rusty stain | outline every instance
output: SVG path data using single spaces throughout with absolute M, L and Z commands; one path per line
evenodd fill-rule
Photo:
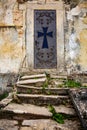
M 24 53 L 24 49 L 26 49 L 21 46 L 17 44 L 13 43 L 5 42 L 4 44 L 0 45 L 0 57 L 4 58 L 8 58 L 8 57 L 12 59 L 20 58 L 20 60 L 23 55 Z
M 4 23 L 1 23 L 0 21 L 0 26 L 8 26 Z
M 80 40 L 79 38 L 80 42 L 80 55 L 79 60 L 80 58 L 80 64 L 85 67 L 87 66 L 87 55 L 86 57 L 87 53 L 87 29 L 83 29 L 80 33 L 79 36 Z
M 16 10 L 14 11 L 13 12 L 13 21 L 14 25 L 21 26 L 23 26 L 23 11 Z
M 22 37 L 24 32 L 23 28 L 17 28 L 17 30 L 19 37 Z
M 80 33 L 80 37 L 79 35 L 80 39 L 81 44 L 82 43 L 86 43 L 87 46 L 87 29 L 83 29 Z
M 84 2 L 79 5 L 81 9 L 82 8 L 87 8 L 87 2 Z
M 84 19 L 83 17 L 83 23 L 86 24 L 87 24 L 87 15 Z

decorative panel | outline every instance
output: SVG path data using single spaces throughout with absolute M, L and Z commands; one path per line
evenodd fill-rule
M 40 68 L 45 69 L 52 68 L 50 69 L 55 68 L 57 67 L 57 59 L 56 44 L 56 11 L 54 10 L 34 10 L 34 67 L 38 69 Z

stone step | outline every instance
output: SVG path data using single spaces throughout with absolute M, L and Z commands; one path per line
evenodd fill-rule
M 45 78 L 47 76 L 44 74 L 38 74 L 36 75 L 26 75 L 21 77 L 20 80 L 33 79 L 41 78 Z
M 46 95 L 32 94 L 17 94 L 17 96 L 20 101 L 20 102 L 25 103 L 33 104 L 36 105 L 40 105 L 41 106 L 50 104 L 53 105 L 58 105 L 66 103 L 70 103 L 68 102 L 70 101 L 68 96 L 64 96 L 58 95 L 59 96 L 55 95 L 56 96 L 52 95 Z
M 38 79 L 33 79 L 21 80 L 22 81 L 19 80 L 16 84 L 18 85 L 20 84 L 23 85 L 21 84 L 26 85 L 34 85 L 39 86 L 44 85 L 42 84 L 46 82 L 46 78 L 40 78 Z
M 54 80 L 53 79 L 53 83 L 56 85 L 63 85 L 64 83 L 64 81 Z
M 77 119 L 67 120 L 64 121 L 64 124 L 62 124 L 58 123 L 51 119 L 39 119 L 35 120 L 25 120 L 22 122 L 22 126 L 20 130 L 82 130 L 79 122 Z
M 15 120 L 3 119 L 0 120 L 0 130 L 82 130 L 81 127 L 81 126 L 78 119 L 76 117 L 73 121 L 73 119 L 69 120 L 64 120 L 64 124 L 57 123 L 57 122 L 51 119 L 30 119 L 32 120 L 24 119 L 23 121 L 21 120 L 17 120 L 19 121 Z
M 82 83 L 82 86 L 87 86 L 87 83 Z
M 41 94 L 54 95 L 67 95 L 68 94 L 68 90 L 70 89 L 66 88 L 42 88 L 44 87 L 40 88 L 42 87 L 38 87 L 23 85 L 17 85 L 17 91 L 18 93 L 29 94 Z
M 51 74 L 50 77 L 50 78 L 55 79 L 67 79 L 67 75 L 55 75 Z
M 52 114 L 49 110 L 48 106 L 45 107 L 41 106 L 37 106 L 29 104 L 20 104 L 12 103 L 10 104 L 3 109 L 0 113 L 0 119 L 1 117 L 2 112 L 4 116 L 5 119 L 5 115 L 7 119 L 7 116 L 9 120 L 10 118 L 13 119 L 20 120 L 27 119 L 25 120 L 30 119 L 42 119 L 51 118 L 52 116 Z M 67 106 L 62 105 L 58 106 L 54 106 L 55 109 L 57 113 L 61 113 L 65 115 L 69 115 L 75 117 L 76 115 L 76 114 L 73 108 L 71 107 L 73 106 Z
M 5 98 L 0 101 L 0 109 L 6 106 L 13 100 L 12 97 L 13 93 L 9 93 L 9 95 Z

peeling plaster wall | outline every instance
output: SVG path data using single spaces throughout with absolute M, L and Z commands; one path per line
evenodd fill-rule
M 11 72 L 17 73 L 19 69 L 22 59 L 23 61 L 25 50 L 24 33 L 23 22 L 23 11 L 18 10 L 18 6 L 16 2 L 16 0 L 0 0 L 0 73 L 13 73 Z
M 45 0 L 38 0 L 28 1 L 27 5 L 26 2 L 22 4 L 17 4 L 19 3 L 15 1 L 17 0 L 0 0 L 0 74 L 1 72 L 0 79 L 0 88 L 1 88 L 5 89 L 7 85 L 10 78 L 10 77 L 7 76 L 11 73 L 18 73 L 19 69 L 24 58 L 26 53 L 30 53 L 28 60 L 29 60 L 29 64 L 32 64 L 34 61 L 32 57 L 34 53 L 31 53 L 33 47 L 30 47 L 34 44 L 29 44 L 29 43 L 33 42 L 33 17 L 33 13 L 30 14 L 34 7 L 29 4 L 36 5 L 35 8 L 39 9 L 38 8 L 38 4 L 40 9 L 43 9 L 43 4 L 45 9 L 49 7 L 49 9 L 51 8 L 50 3 L 50 2 L 54 2 L 52 4 L 53 10 L 54 8 L 53 4 L 58 5 L 55 3 L 59 1 L 52 0 L 48 0 L 46 1 L 48 5 L 49 6 L 45 7 Z M 67 13 L 66 21 L 63 21 L 64 9 L 64 7 L 61 11 L 57 9 L 62 7 L 60 6 L 55 9 L 58 10 L 57 27 L 58 35 L 57 33 L 58 47 L 57 45 L 58 52 L 57 50 L 58 58 L 58 66 L 59 70 L 65 63 L 67 70 L 72 70 L 73 68 L 78 69 L 82 71 L 87 71 L 87 2 L 82 2 L 75 8 L 71 10 L 68 8 L 69 9 Z M 65 32 L 65 53 L 64 50 L 64 41 L 63 27 L 66 22 L 66 28 L 67 32 Z M 30 8 L 31 11 L 26 14 L 26 6 L 28 6 L 27 8 Z M 25 22 L 26 18 L 24 17 L 30 18 L 30 21 Z M 26 37 L 25 34 L 25 27 L 28 27 L 26 33 Z M 29 48 L 26 51 L 25 48 Z M 25 47 L 25 42 L 27 43 Z M 65 58 L 64 60 L 64 56 L 65 54 Z M 21 0 L 22 3 L 23 0 Z M 61 43 L 63 44 L 58 44 Z M 8 75 L 3 75 L 6 74 Z
M 68 10 L 67 16 L 68 28 L 68 33 L 66 35 L 67 42 L 66 43 L 66 62 L 67 70 L 72 68 L 76 70 L 83 71 L 87 71 L 87 2 L 84 2 L 83 0 L 83 2 L 78 5 L 78 6 L 73 9 L 72 8 L 69 12 Z
M 15 79 L 15 74 L 16 76 L 16 77 L 22 62 L 25 56 L 25 17 L 25 12 L 21 10 L 19 10 L 18 6 L 18 2 L 17 4 L 16 0 L 0 0 L 0 89 L 5 91 L 7 84 L 11 83 L 9 81 L 11 77 L 12 81 L 11 79 L 12 83 Z

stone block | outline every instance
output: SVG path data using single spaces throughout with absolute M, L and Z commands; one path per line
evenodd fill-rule
M 46 78 L 40 78 L 38 79 L 31 79 L 21 80 L 17 82 L 17 86 L 18 84 L 22 85 L 22 84 L 26 85 L 26 84 L 30 85 L 34 85 L 35 84 L 36 85 L 37 83 L 39 87 L 40 86 L 46 81 Z
M 29 79 L 42 78 L 47 76 L 44 74 L 40 74 L 36 75 L 26 75 L 21 77 L 21 80 L 25 79 Z
M 64 100 L 67 104 L 69 101 L 69 97 L 67 96 L 63 96 L 59 95 L 61 96 L 57 95 L 59 96 L 55 95 L 45 95 L 33 94 L 35 95 L 31 94 L 17 94 L 17 96 L 21 102 L 26 103 L 37 105 L 41 106 L 50 104 L 54 105 L 58 105 L 63 104 Z
M 19 128 L 19 127 L 15 125 L 18 125 L 18 122 L 14 120 L 10 121 L 12 120 L 3 119 L 0 119 L 0 130 L 18 130 Z
M 14 25 L 19 26 L 23 26 L 23 11 L 16 10 L 14 11 L 13 12 L 13 21 Z

